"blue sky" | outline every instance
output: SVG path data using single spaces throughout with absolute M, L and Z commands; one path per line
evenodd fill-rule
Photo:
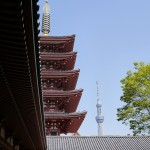
M 75 69 L 81 69 L 77 85 L 77 89 L 83 87 L 84 91 L 77 111 L 87 110 L 88 113 L 79 131 L 80 135 L 97 135 L 97 125 L 95 120 L 96 112 L 96 81 L 99 81 L 100 93 L 100 98 L 103 106 L 102 108 L 102 112 L 105 118 L 104 123 L 104 135 L 126 135 L 132 133 L 128 127 L 117 121 L 117 108 L 122 107 L 124 104 L 120 101 L 120 97 L 122 94 L 120 80 L 125 77 L 128 70 L 133 70 L 133 62 L 137 61 L 138 62 L 143 61 L 149 64 L 150 60 L 150 8 L 149 10 L 150 0 L 49 0 L 51 11 L 51 31 L 50 35 L 55 36 L 59 36 L 76 34 L 76 38 L 74 47 L 74 51 L 78 51 Z M 44 4 L 44 0 L 39 0 L 40 10 L 41 18 L 42 16 L 42 8 Z

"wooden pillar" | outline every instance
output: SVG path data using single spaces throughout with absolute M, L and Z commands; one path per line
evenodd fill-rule
M 15 145 L 15 150 L 19 150 L 19 145 Z
M 0 135 L 4 140 L 5 138 L 5 129 L 2 127 L 0 127 Z

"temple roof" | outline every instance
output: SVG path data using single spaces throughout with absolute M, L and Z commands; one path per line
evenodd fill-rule
M 75 112 L 79 103 L 83 90 L 82 89 L 80 90 L 73 91 L 63 92 L 65 91 L 61 92 L 63 91 L 58 92 L 48 91 L 43 90 L 43 93 L 44 101 L 47 101 L 52 99 L 60 103 L 62 102 L 65 112 L 69 113 L 71 112 Z
M 42 63 L 42 69 L 48 69 L 52 68 L 56 70 L 72 70 L 74 67 L 76 58 L 77 52 L 63 53 L 51 53 L 41 52 L 40 56 Z
M 65 91 L 70 90 L 74 90 L 76 85 L 79 73 L 80 70 L 63 71 L 56 71 L 46 70 L 42 70 L 41 74 L 42 78 L 43 86 L 44 91 L 46 89 L 52 89 L 56 90 L 54 89 L 67 90 Z
M 42 70 L 42 73 L 40 74 L 45 75 L 47 75 L 54 76 L 52 75 L 56 76 L 54 75 L 65 76 L 78 74 L 80 70 L 79 69 L 77 70 L 72 70 L 64 71 L 60 71 L 46 70 Z
M 52 137 L 48 136 L 47 138 L 48 150 L 149 150 L 150 148 L 150 136 L 137 136 L 139 137 L 133 136 L 103 136 L 101 137 L 95 136 L 84 137 L 80 136 L 76 137 L 65 137 L 67 136 L 59 137 Z
M 54 97 L 53 96 L 61 97 L 66 96 L 70 96 L 80 93 L 84 92 L 83 91 L 83 89 L 78 89 L 80 90 L 75 90 L 65 91 L 51 90 L 43 90 L 43 96 L 46 97 L 52 97 L 50 96 Z
M 60 128 L 62 130 L 59 132 L 64 133 L 76 133 L 78 130 L 84 119 L 87 112 L 85 111 L 83 112 L 75 112 L 71 113 L 55 112 L 57 113 L 50 112 L 52 113 L 46 112 L 44 114 L 46 123 L 46 127 L 48 123 L 49 124 L 53 122 L 54 123 L 59 123 L 57 124 L 61 123 L 62 124 Z
M 84 117 L 85 116 L 87 112 L 85 111 L 81 112 L 74 112 L 70 113 L 58 112 L 44 112 L 44 115 L 46 119 L 48 119 L 52 117 L 52 118 L 57 119 L 65 119 L 70 118 L 68 119 L 73 118 L 77 118 L 81 119 L 78 117 Z
M 62 53 L 49 53 L 41 52 L 40 54 L 41 60 L 58 60 L 70 58 L 73 59 L 70 57 L 76 57 L 77 52 Z
M 13 136 L 14 142 L 18 141 L 20 145 L 20 149 L 37 149 L 44 150 L 46 147 L 46 142 L 44 126 L 43 119 L 44 121 L 44 116 L 42 110 L 42 104 L 40 83 L 39 64 L 37 61 L 39 56 L 38 55 L 38 25 L 37 20 L 39 16 L 37 13 L 39 7 L 37 4 L 37 0 L 32 0 L 28 1 L 22 0 L 13 1 L 7 0 L 2 0 L 0 3 L 0 67 L 0 125 L 4 127 L 6 132 Z
M 40 43 L 40 51 L 43 52 L 43 51 L 46 52 L 69 52 L 73 51 L 73 48 L 75 39 L 75 35 L 70 35 L 72 36 L 42 36 L 38 37 L 41 39 L 39 39 Z

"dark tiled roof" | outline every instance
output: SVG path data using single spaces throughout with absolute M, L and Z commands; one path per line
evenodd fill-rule
M 39 17 L 37 13 L 39 7 L 37 4 L 38 0 L 1 0 L 0 3 L 0 126 L 2 125 L 6 132 L 9 136 L 13 136 L 14 141 L 14 145 L 19 142 L 20 146 L 20 149 L 39 149 L 41 150 L 46 149 L 46 140 L 44 124 L 44 117 L 43 112 L 40 73 L 38 35 L 38 25 L 37 21 Z M 4 149 L 9 149 L 3 143 Z
M 47 137 L 47 149 L 50 150 L 150 150 L 150 136 L 140 136 L 136 137 L 130 136 L 114 136 L 92 137 L 83 137 L 77 136 L 79 137 Z

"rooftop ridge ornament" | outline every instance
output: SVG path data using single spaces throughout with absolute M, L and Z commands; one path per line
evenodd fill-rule
M 42 32 L 46 37 L 50 31 L 50 7 L 48 3 L 48 0 L 46 0 L 45 3 L 44 8 L 43 6 L 43 11 L 42 24 Z
M 103 134 L 103 126 L 104 116 L 101 115 L 101 110 L 102 104 L 100 103 L 99 92 L 99 85 L 98 81 L 96 81 L 97 87 L 97 106 L 96 104 L 97 110 L 97 114 L 96 118 L 95 118 L 98 125 L 98 136 L 102 136 Z

